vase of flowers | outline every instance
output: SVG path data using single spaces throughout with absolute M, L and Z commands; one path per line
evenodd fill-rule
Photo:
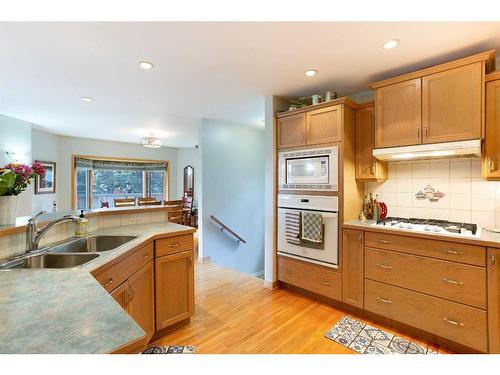
M 17 215 L 19 196 L 32 182 L 36 176 L 45 176 L 45 169 L 40 163 L 34 162 L 31 166 L 11 163 L 6 165 L 2 168 L 0 168 L 0 225 L 14 225 Z

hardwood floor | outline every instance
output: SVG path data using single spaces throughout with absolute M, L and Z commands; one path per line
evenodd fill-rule
M 270 353 L 327 353 L 341 354 L 355 352 L 324 337 L 324 333 L 344 315 L 352 315 L 328 305 L 314 300 L 292 291 L 285 289 L 270 290 L 263 287 L 263 280 L 211 263 L 195 264 L 196 296 L 195 314 L 189 322 L 174 327 L 163 336 L 155 340 L 152 344 L 161 345 L 195 345 L 199 354 L 239 353 L 244 354 L 259 353 L 263 354 Z M 394 332 L 371 322 L 372 325 Z M 410 339 L 422 343 L 422 340 Z

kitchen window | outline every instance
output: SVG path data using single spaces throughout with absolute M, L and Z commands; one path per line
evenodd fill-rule
M 104 207 L 114 207 L 115 199 L 134 199 L 148 197 L 152 197 L 159 201 L 168 200 L 169 173 L 169 161 L 114 159 L 97 158 L 80 156 L 73 156 L 73 188 L 72 207 L 78 209 L 94 209 Z

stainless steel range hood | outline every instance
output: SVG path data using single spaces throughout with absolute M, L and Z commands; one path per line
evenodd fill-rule
M 376 149 L 373 150 L 373 156 L 379 160 L 390 161 L 424 159 L 464 156 L 481 156 L 481 140 L 470 140 L 468 141 L 452 142 L 444 143 L 419 145 L 411 146 Z

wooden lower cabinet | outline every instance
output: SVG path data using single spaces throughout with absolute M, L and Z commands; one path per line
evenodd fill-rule
M 170 255 L 162 256 L 155 259 L 156 303 L 156 330 L 162 329 L 192 316 L 194 312 L 194 281 L 193 258 L 193 250 Z
M 363 308 L 363 289 L 364 267 L 364 249 L 363 232 L 357 230 L 345 229 L 343 230 L 342 273 L 342 300 L 343 302 L 359 308 Z
M 500 353 L 500 249 L 488 248 L 488 262 L 487 266 L 488 280 L 488 322 L 489 344 L 489 353 Z
M 110 293 L 110 294 L 124 310 L 127 310 L 128 300 L 128 293 L 129 289 L 127 280 L 119 286 Z
M 155 330 L 154 303 L 154 266 L 152 260 L 138 271 L 128 280 L 130 297 L 129 296 L 128 313 L 146 333 L 147 337 L 150 338 L 153 336 Z

